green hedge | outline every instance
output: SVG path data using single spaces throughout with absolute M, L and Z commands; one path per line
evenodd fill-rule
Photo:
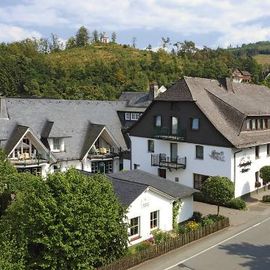
M 230 201 L 223 205 L 221 205 L 229 208 L 241 210 L 246 208 L 246 203 L 243 199 L 239 198 L 235 198 L 231 200 Z M 201 192 L 198 192 L 194 194 L 194 200 L 197 201 L 212 204 L 214 204 L 210 199 L 205 197 Z
M 270 195 L 264 195 L 262 199 L 263 202 L 270 202 Z

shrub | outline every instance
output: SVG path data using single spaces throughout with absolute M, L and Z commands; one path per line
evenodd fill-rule
M 265 166 L 261 168 L 260 171 L 260 176 L 263 180 L 265 185 L 266 184 L 269 182 L 270 182 L 270 166 Z
M 197 230 L 200 226 L 200 224 L 194 221 L 190 221 L 186 223 L 187 232 L 188 231 L 193 231 Z
M 263 202 L 270 202 L 270 195 L 264 195 L 262 199 Z
M 214 224 L 214 220 L 210 218 L 206 217 L 204 217 L 201 221 L 202 226 L 205 226 Z
M 152 245 L 150 241 L 145 241 L 141 243 L 140 243 L 137 245 L 135 247 L 136 252 L 139 252 L 144 251 L 148 249 L 149 249 L 150 245 L 151 247 Z
M 171 237 L 170 233 L 168 232 L 164 232 L 160 230 L 156 230 L 152 232 L 152 234 L 154 238 L 154 242 L 157 244 L 163 243 L 164 242 L 170 239 Z
M 239 198 L 235 198 L 231 200 L 230 201 L 226 206 L 230 208 L 242 210 L 242 209 L 246 209 L 246 203 L 243 199 Z
M 186 234 L 184 233 L 188 232 L 188 230 L 186 226 L 187 225 L 180 225 L 179 223 L 178 230 L 178 234 Z
M 196 212 L 193 212 L 193 216 L 191 217 L 191 221 L 192 220 L 198 223 L 201 222 L 202 218 L 202 213 L 198 212 L 194 211 Z
M 217 222 L 218 221 L 226 219 L 225 218 L 225 217 L 221 215 L 210 214 L 205 217 L 214 221 L 212 222 Z

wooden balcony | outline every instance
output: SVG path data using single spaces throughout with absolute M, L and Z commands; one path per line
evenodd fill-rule
M 170 158 L 172 157 L 165 155 L 167 154 L 160 153 L 162 154 L 152 154 L 151 157 L 151 165 L 170 169 L 185 169 L 186 167 L 186 157 L 181 157 L 181 158 L 177 156 L 176 158 Z
M 161 128 L 154 128 L 153 137 L 159 139 L 167 140 L 178 141 L 185 141 L 186 137 L 186 130 L 182 130 L 180 129 L 175 132 L 171 132 L 173 131 L 169 128 L 163 127 L 159 127 Z
M 24 166 L 24 167 L 36 165 L 38 166 L 42 164 L 44 164 L 48 162 L 48 160 L 47 160 L 42 157 L 38 155 L 31 155 L 28 153 L 23 153 L 17 157 L 11 158 L 9 158 L 9 160 L 13 165 L 17 167 L 21 167 Z

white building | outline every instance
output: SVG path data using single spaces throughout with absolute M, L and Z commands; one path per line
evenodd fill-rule
M 258 183 L 263 183 L 259 176 L 259 171 L 262 166 L 270 164 L 270 91 L 267 87 L 249 84 L 233 83 L 229 79 L 221 81 L 207 79 L 186 77 L 178 82 L 154 100 L 136 124 L 130 129 L 131 147 L 131 158 L 132 168 L 137 168 L 188 186 L 200 189 L 203 181 L 209 176 L 225 176 L 231 179 L 235 184 L 235 198 L 255 190 Z
M 129 224 L 129 229 L 128 229 L 130 245 L 136 244 L 142 241 L 149 239 L 153 237 L 152 232 L 157 229 L 164 231 L 171 231 L 173 228 L 173 203 L 179 199 L 181 204 L 177 218 L 177 223 L 182 222 L 193 216 L 193 197 L 194 189 L 172 182 L 140 170 L 132 170 L 130 171 L 124 171 L 108 175 L 108 176 L 112 183 L 115 192 L 121 203 L 127 207 L 127 221 Z

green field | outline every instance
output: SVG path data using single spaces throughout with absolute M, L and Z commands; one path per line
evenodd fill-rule
M 262 65 L 270 65 L 270 55 L 268 54 L 257 54 L 259 55 L 255 55 L 254 57 L 257 62 Z

